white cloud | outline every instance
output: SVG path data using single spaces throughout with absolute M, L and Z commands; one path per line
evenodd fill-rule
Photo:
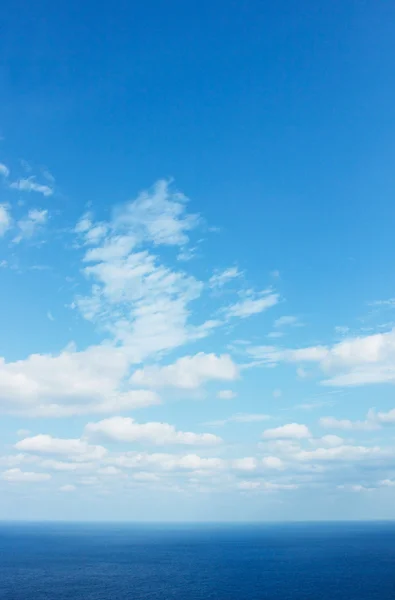
M 239 271 L 237 267 L 231 267 L 221 271 L 216 271 L 213 276 L 209 279 L 209 286 L 212 288 L 221 288 L 229 282 L 236 278 L 240 278 L 242 276 L 242 272 Z
M 279 398 L 282 396 L 282 391 L 280 389 L 277 389 L 273 390 L 273 397 L 278 399 Z
M 244 458 L 234 459 L 231 464 L 233 469 L 243 471 L 252 471 L 256 470 L 258 463 L 256 458 L 252 457 L 246 457 Z
M 290 326 L 300 325 L 300 322 L 297 316 L 282 316 L 274 321 L 274 327 L 279 328 L 283 327 Z
M 33 483 L 47 481 L 52 477 L 47 473 L 25 472 L 22 471 L 18 468 L 14 468 L 6 471 L 2 473 L 2 479 L 9 482 L 16 483 L 24 482 L 29 483 Z
M 35 354 L 26 359 L 8 363 L 0 357 L 0 405 L 7 411 L 34 416 L 67 416 L 79 414 L 100 413 L 126 410 L 159 403 L 159 398 L 154 392 L 146 390 L 123 390 L 124 382 L 129 370 L 129 359 L 122 349 L 107 345 L 89 347 L 83 352 L 76 352 L 72 346 L 56 356 Z
M 272 331 L 267 334 L 267 337 L 271 339 L 276 339 L 280 338 L 284 336 L 284 332 L 282 331 Z
M 256 489 L 260 487 L 260 482 L 256 481 L 241 481 L 236 484 L 239 489 L 244 490 L 252 490 Z
M 49 435 L 41 434 L 21 440 L 15 444 L 15 448 L 20 451 L 48 455 L 46 454 L 74 457 L 85 461 L 102 459 L 107 454 L 107 450 L 101 446 L 88 444 L 85 440 L 73 439 L 55 438 Z
M 250 292 L 240 301 L 227 307 L 224 311 L 227 318 L 235 317 L 244 318 L 260 313 L 276 305 L 279 301 L 279 294 L 271 292 L 269 289 L 258 293 Z
M 44 184 L 40 184 L 35 181 L 35 177 L 32 177 L 21 179 L 10 184 L 10 188 L 12 188 L 20 191 L 31 192 L 37 192 L 42 194 L 45 196 L 51 196 L 54 192 L 53 188 L 48 185 Z
M 98 324 L 127 349 L 131 362 L 138 363 L 153 355 L 176 348 L 186 343 L 207 336 L 220 322 L 211 320 L 193 326 L 189 324 L 189 304 L 200 296 L 204 285 L 194 277 L 182 271 L 171 269 L 161 263 L 159 256 L 150 253 L 144 246 L 156 247 L 167 246 L 186 247 L 189 232 L 199 224 L 199 216 L 186 213 L 186 198 L 171 189 L 168 182 L 160 181 L 151 191 L 141 193 L 136 199 L 121 206 L 115 211 L 108 223 L 100 222 L 101 232 L 108 231 L 102 239 L 89 239 L 92 246 L 84 256 L 85 267 L 83 273 L 92 283 L 91 294 L 76 299 L 76 305 L 86 319 Z M 96 225 L 88 214 L 77 224 L 77 234 L 83 234 L 85 240 Z
M 43 210 L 33 209 L 28 212 L 27 216 L 17 222 L 16 225 L 19 231 L 13 241 L 17 243 L 24 239 L 29 239 L 33 237 L 37 232 L 41 228 L 45 225 L 48 219 L 48 210 Z
M 220 399 L 230 400 L 236 397 L 237 395 L 234 391 L 230 390 L 221 390 L 217 393 L 217 397 Z
M 0 175 L 5 178 L 7 178 L 8 177 L 10 172 L 8 168 L 5 164 L 1 163 L 0 164 Z
M 320 418 L 319 422 L 322 427 L 329 429 L 352 430 L 356 430 L 367 431 L 377 429 L 378 425 L 373 413 L 369 413 L 369 418 L 363 421 L 354 421 L 347 419 L 338 419 L 334 417 L 329 416 Z
M 25 437 L 29 435 L 30 434 L 30 430 L 26 429 L 18 429 L 16 433 L 17 436 L 20 437 Z
M 308 462 L 319 461 L 327 462 L 334 461 L 351 462 L 369 459 L 381 459 L 384 457 L 388 457 L 388 452 L 377 446 L 373 447 L 346 445 L 340 445 L 342 446 L 328 447 L 323 447 L 312 450 L 301 450 L 295 454 L 295 459 Z
M 68 484 L 61 486 L 59 489 L 59 491 L 64 492 L 73 492 L 76 490 L 76 486 L 72 484 Z
M 294 423 L 290 423 L 279 427 L 265 430 L 263 434 L 263 439 L 301 439 L 310 438 L 311 434 L 307 426 L 303 424 Z
M 248 352 L 258 361 L 271 366 L 275 365 L 281 362 L 292 362 L 301 363 L 310 362 L 317 363 L 321 370 L 327 377 L 322 383 L 328 386 L 355 386 L 367 384 L 387 382 L 395 382 L 395 328 L 387 332 L 345 339 L 331 346 L 314 346 L 297 349 L 283 349 L 271 346 L 262 346 L 249 348 Z
M 143 470 L 166 471 L 191 471 L 204 470 L 213 471 L 225 469 L 225 463 L 223 459 L 212 457 L 214 458 L 201 457 L 195 454 L 179 455 L 164 453 L 129 452 L 113 458 L 113 463 L 122 468 Z
M 215 354 L 206 354 L 201 352 L 193 356 L 186 356 L 179 359 L 173 364 L 162 367 L 153 366 L 137 370 L 132 376 L 130 380 L 134 384 L 152 387 L 176 387 L 184 389 L 196 389 L 206 382 L 211 380 L 232 381 L 238 377 L 238 369 L 229 355 L 216 356 Z
M 47 312 L 47 317 L 50 321 L 54 321 L 55 319 L 50 311 Z
M 386 479 L 379 481 L 379 485 L 382 487 L 395 487 L 395 480 Z
M 10 213 L 8 207 L 4 204 L 0 204 L 0 236 L 4 235 L 7 230 L 10 229 L 12 221 Z
M 324 446 L 331 447 L 336 447 L 344 445 L 344 439 L 338 436 L 329 434 L 322 437 L 318 440 L 317 441 L 318 444 L 323 444 Z
M 387 412 L 380 412 L 376 413 L 374 409 L 370 409 L 365 420 L 360 420 L 354 421 L 347 419 L 338 419 L 334 417 L 322 417 L 320 420 L 320 425 L 326 428 L 332 429 L 353 430 L 369 431 L 378 429 L 383 426 L 388 425 L 395 424 L 395 408 Z
M 136 442 L 151 443 L 159 445 L 172 444 L 197 445 L 215 445 L 223 441 L 219 437 L 209 433 L 204 433 L 200 434 L 189 432 L 179 431 L 173 426 L 167 423 L 155 422 L 150 422 L 142 424 L 137 423 L 131 418 L 115 416 L 95 423 L 88 423 L 85 428 L 85 432 L 88 437 L 98 437 L 120 442 Z
M 262 464 L 265 468 L 269 469 L 280 470 L 284 469 L 284 463 L 279 457 L 273 456 L 267 456 L 262 459 Z
M 228 423 L 234 422 L 235 423 L 246 423 L 261 422 L 270 419 L 270 415 L 259 413 L 239 413 L 222 420 L 217 420 L 211 421 L 206 423 L 206 425 L 211 426 L 222 426 Z

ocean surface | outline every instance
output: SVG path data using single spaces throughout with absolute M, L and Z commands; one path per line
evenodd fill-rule
M 260 600 L 395 600 L 395 523 L 330 523 L 324 524 L 248 525 L 148 525 L 0 524 L 0 598 L 8 600 L 114 600 L 139 599 L 160 600 L 165 599 L 188 600 Z

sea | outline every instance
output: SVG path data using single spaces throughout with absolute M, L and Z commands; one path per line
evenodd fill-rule
M 0 524 L 0 600 L 209 600 L 395 600 L 395 523 L 347 523 L 317 523 L 225 525 L 202 524 L 194 525 L 70 524 L 65 523 L 29 524 Z

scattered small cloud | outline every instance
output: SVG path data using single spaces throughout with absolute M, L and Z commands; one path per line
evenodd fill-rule
M 275 293 L 269 290 L 265 290 L 261 292 L 256 292 L 250 291 L 242 295 L 242 299 L 238 302 L 225 308 L 224 312 L 227 318 L 237 317 L 240 318 L 246 318 L 256 314 L 258 314 L 278 304 L 280 297 L 278 293 Z
M 62 485 L 59 489 L 59 491 L 68 493 L 76 491 L 76 486 L 72 484 L 65 484 L 67 485 Z
M 234 279 L 239 278 L 244 274 L 236 267 L 231 267 L 221 271 L 217 270 L 211 277 L 209 280 L 209 287 L 216 289 L 221 288 L 228 283 Z
M 3 472 L 1 476 L 3 480 L 7 481 L 11 483 L 37 483 L 47 481 L 52 478 L 48 473 L 28 472 L 24 472 L 18 468 L 14 468 Z
M 291 326 L 298 326 L 302 325 L 298 317 L 289 315 L 287 315 L 279 318 L 274 321 L 274 327 L 279 328 L 281 328 Z
M 132 384 L 153 387 L 174 387 L 184 389 L 196 389 L 208 381 L 232 381 L 238 378 L 238 368 L 229 355 L 225 355 L 206 354 L 201 352 L 193 356 L 186 356 L 167 366 L 161 367 L 156 366 L 148 367 L 135 371 L 130 380 Z
M 10 212 L 8 206 L 5 204 L 0 204 L 0 237 L 4 235 L 6 231 L 10 229 L 12 222 L 12 220 Z
M 303 439 L 310 438 L 311 434 L 307 426 L 303 424 L 294 423 L 290 423 L 279 427 L 265 430 L 262 436 L 263 439 L 270 440 Z
M 18 243 L 25 239 L 30 239 L 47 223 L 48 217 L 48 210 L 30 209 L 27 216 L 17 222 L 16 226 L 19 232 L 14 239 L 14 243 Z
M 0 164 L 0 176 L 7 178 L 8 177 L 10 172 L 8 168 L 5 164 L 1 163 Z
M 18 190 L 24 192 L 35 192 L 43 194 L 45 196 L 50 196 L 54 193 L 54 189 L 49 185 L 37 183 L 34 176 L 27 178 L 23 178 L 11 183 L 9 187 L 13 189 Z
M 234 391 L 230 390 L 220 390 L 217 394 L 217 396 L 219 399 L 230 400 L 236 397 L 237 395 Z

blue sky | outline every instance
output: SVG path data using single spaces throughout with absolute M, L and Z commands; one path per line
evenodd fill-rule
M 395 414 L 393 386 L 395 381 L 394 190 L 394 8 L 385 2 L 184 2 L 157 0 L 138 5 L 120 1 L 116 6 L 40 3 L 40 7 L 6 3 L 4 10 L 5 34 L 2 38 L 0 149 L 0 434 L 0 519 L 245 520 L 395 518 Z

